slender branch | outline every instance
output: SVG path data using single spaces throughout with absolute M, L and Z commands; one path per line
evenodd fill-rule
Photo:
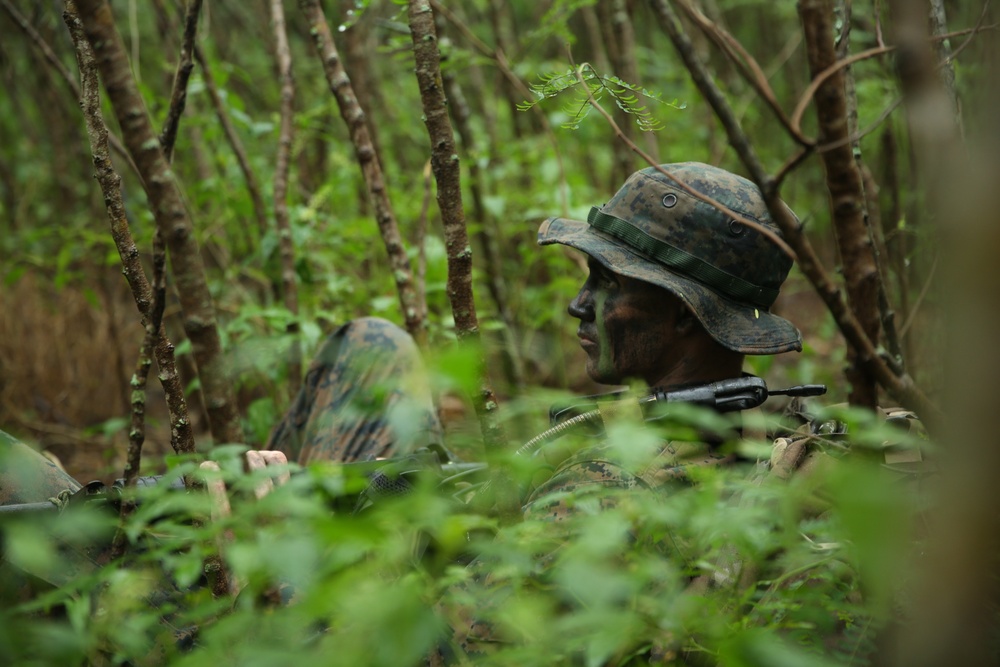
M 368 131 L 365 116 L 358 102 L 331 35 L 328 23 L 318 0 L 299 0 L 300 7 L 305 15 L 331 91 L 336 99 L 342 118 L 347 126 L 375 213 L 376 221 L 388 254 L 407 331 L 422 345 L 426 339 L 425 321 L 423 315 L 425 308 L 418 300 L 411 269 L 387 191 L 383 174 Z
M 814 150 L 809 147 L 802 147 L 795 154 L 788 158 L 772 179 L 772 187 L 777 191 L 787 176 L 813 154 Z
M 227 140 L 236 157 L 240 169 L 244 177 L 251 200 L 259 233 L 262 237 L 267 231 L 267 218 L 266 209 L 260 187 L 238 133 L 230 118 L 225 104 L 219 91 L 206 58 L 201 48 L 195 44 L 194 51 L 194 56 L 200 67 L 207 92 Z
M 937 44 L 938 58 L 942 62 L 941 71 L 943 84 L 954 106 L 954 111 L 959 119 L 958 109 L 961 107 L 955 80 L 955 73 L 952 60 L 952 50 L 949 40 L 942 39 Z M 931 34 L 935 36 L 944 35 L 947 31 L 947 22 L 946 11 L 942 0 L 930 0 L 930 15 Z
M 141 455 L 145 437 L 145 411 L 148 373 L 152 364 L 152 355 L 160 334 L 165 301 L 164 261 L 166 257 L 162 247 L 162 239 L 157 237 L 156 241 L 161 247 L 155 255 L 153 304 L 146 326 L 136 365 L 131 382 L 131 422 L 126 464 L 124 470 L 125 486 L 133 489 L 136 485 L 141 465 Z M 121 502 L 120 513 L 121 522 L 112 542 L 111 557 L 114 561 L 124 555 L 127 545 L 126 531 L 123 529 L 125 518 L 135 510 L 135 503 L 129 499 Z
M 886 264 L 888 257 L 883 232 L 879 202 L 879 187 L 870 169 L 859 162 L 864 188 L 864 194 L 866 201 L 866 210 L 865 223 L 872 246 L 872 253 L 877 272 L 877 288 L 878 310 L 886 346 L 893 364 L 893 369 L 897 374 L 906 367 L 906 358 L 901 347 L 896 325 L 896 313 L 890 302 L 888 291 L 889 276 Z
M 81 74 L 82 88 L 81 106 L 86 124 L 98 182 L 106 204 L 112 235 L 123 266 L 123 273 L 128 283 L 145 326 L 149 326 L 154 297 L 139 258 L 139 252 L 131 235 L 121 194 L 120 179 L 109 158 L 107 129 L 101 113 L 97 71 L 92 50 L 86 40 L 73 1 L 67 0 L 64 17 L 74 44 Z M 194 453 L 194 439 L 183 390 L 175 364 L 172 345 L 160 324 L 156 329 L 158 334 L 155 340 L 154 353 L 160 370 L 159 377 L 167 402 L 171 428 L 171 445 L 176 453 Z
M 287 201 L 288 179 L 292 152 L 294 101 L 295 91 L 292 68 L 292 64 L 282 0 L 271 0 L 271 14 L 275 39 L 276 56 L 281 86 L 280 127 L 273 186 L 275 218 L 278 235 L 282 269 L 281 273 L 282 291 L 285 306 L 292 316 L 292 320 L 287 324 L 286 331 L 292 339 L 289 354 L 289 393 L 293 399 L 300 389 L 302 357 L 298 319 L 299 309 L 295 267 L 295 255 Z
M 795 253 L 798 265 L 827 306 L 848 343 L 857 349 L 859 358 L 888 392 L 903 405 L 920 413 L 925 421 L 932 426 L 940 422 L 941 413 L 907 374 L 896 375 L 882 357 L 846 304 L 841 292 L 827 274 L 807 237 L 803 234 L 801 225 L 787 207 L 780 201 L 774 179 L 770 179 L 764 172 L 744 133 L 736 122 L 732 111 L 704 64 L 697 56 L 690 41 L 682 31 L 676 14 L 665 0 L 653 0 L 653 7 L 660 25 L 670 38 L 698 89 L 709 103 L 725 129 L 730 142 L 762 191 L 770 213 Z
M 194 47 L 198 19 L 203 0 L 189 0 L 186 13 L 181 48 L 174 80 L 168 113 L 159 139 L 166 159 L 171 160 L 180 118 L 185 108 L 187 93 L 187 84 L 193 68 L 192 54 Z
M 903 100 L 901 97 L 895 100 L 888 106 L 882 112 L 877 119 L 863 129 L 857 131 L 831 142 L 819 145 L 815 147 L 815 152 L 820 154 L 830 150 L 838 149 L 842 146 L 855 143 L 880 127 L 883 122 L 902 104 Z
M 745 79 L 764 100 L 771 109 L 780 123 L 798 143 L 804 146 L 814 145 L 815 141 L 803 135 L 799 127 L 790 122 L 777 99 L 765 73 L 750 53 L 730 34 L 711 20 L 686 0 L 677 3 L 685 13 L 730 59 L 734 63 Z
M 433 194 L 431 162 L 428 158 L 423 169 L 423 184 L 424 192 L 416 227 L 415 242 L 417 249 L 417 259 L 416 282 L 420 301 L 426 307 L 426 272 L 427 266 L 426 239 L 428 224 L 428 216 L 431 199 Z M 422 316 L 427 317 L 426 310 Z
M 773 230 L 734 211 L 720 202 L 694 189 L 663 168 L 647 153 L 640 148 L 625 135 L 609 113 L 598 102 L 587 85 L 582 73 L 585 68 L 590 67 L 586 62 L 576 68 L 576 76 L 582 88 L 587 91 L 588 103 L 604 117 L 620 140 L 624 142 L 637 154 L 651 166 L 691 196 L 717 209 L 741 224 L 756 230 L 767 238 L 791 258 L 795 259 L 795 252 L 779 235 L 775 234 Z
M 440 74 L 440 58 L 432 11 L 428 0 L 410 0 L 408 13 L 413 41 L 416 70 L 425 120 L 432 151 L 431 164 L 437 186 L 437 200 L 441 215 L 448 260 L 447 290 L 459 339 L 469 341 L 481 349 L 480 333 L 472 285 L 472 252 L 468 238 L 461 190 L 459 161 Z M 496 417 L 498 407 L 484 359 L 479 359 L 480 393 L 474 402 L 481 424 L 487 449 L 498 450 L 506 447 L 506 439 Z
M 843 69 L 857 62 L 894 51 L 895 46 L 881 46 L 869 49 L 835 62 L 814 77 L 796 105 L 791 118 L 791 125 L 794 130 L 799 131 L 801 126 L 802 118 L 813 97 L 824 83 Z
M 937 268 L 938 260 L 936 256 L 926 279 L 917 298 L 913 304 L 906 320 L 902 326 L 899 333 L 901 338 L 905 338 L 915 320 L 916 314 L 929 292 Z
M 882 11 L 881 0 L 874 0 L 874 17 L 876 44 L 880 47 L 885 45 L 883 34 L 882 22 L 881 21 Z
M 973 28 L 940 35 L 936 35 L 934 39 L 940 40 L 944 42 L 953 36 L 967 34 L 966 39 L 955 49 L 943 59 L 943 65 L 950 65 L 958 56 L 963 51 L 969 46 L 972 40 L 980 31 L 990 29 L 996 29 L 998 24 L 985 25 L 985 21 L 989 13 L 989 8 L 991 4 L 991 0 L 986 0 L 983 5 L 983 9 L 977 22 Z
M 0 7 L 4 8 L 18 27 L 29 37 L 42 54 L 46 61 L 55 69 L 66 84 L 74 99 L 78 101 L 82 98 L 79 84 L 45 40 L 19 11 L 10 4 L 9 0 L 0 0 Z M 135 174 L 139 175 L 138 170 L 121 141 L 113 132 L 107 130 L 109 146 L 116 151 L 126 162 Z
M 218 443 L 243 441 L 243 437 L 236 406 L 223 364 L 221 344 L 214 307 L 194 230 L 178 185 L 166 160 L 129 66 L 121 36 L 116 28 L 110 6 L 103 0 L 79 0 L 77 4 L 86 36 L 94 51 L 98 70 L 123 133 L 127 147 L 148 186 L 147 193 L 157 226 L 164 234 L 183 312 L 185 329 L 191 341 L 207 406 L 213 439 Z
M 468 43 L 483 56 L 492 60 L 506 80 L 510 82 L 525 99 L 530 99 L 534 97 L 530 90 L 524 82 L 511 68 L 503 51 L 499 49 L 493 50 L 475 35 L 453 12 L 436 0 L 430 0 L 433 11 L 441 15 L 461 33 Z M 561 151 L 556 137 L 543 110 L 538 108 L 536 112 L 544 133 L 549 140 L 556 158 L 560 181 L 560 199 L 563 216 L 567 216 L 569 212 L 567 179 Z
M 883 163 L 881 177 L 882 186 L 888 189 L 888 197 L 880 197 L 882 201 L 888 200 L 881 215 L 883 245 L 885 246 L 889 263 L 895 278 L 898 295 L 898 306 L 900 318 L 905 322 L 909 319 L 910 306 L 909 295 L 909 268 L 907 262 L 907 239 L 900 228 L 901 212 L 901 200 L 898 167 L 897 146 L 893 129 L 890 125 L 882 132 L 880 151 Z M 908 351 L 912 349 L 900 331 L 899 336 L 905 358 L 912 359 Z
M 125 472 L 125 486 L 135 486 L 141 466 L 141 452 L 145 434 L 145 404 L 147 380 L 152 361 L 152 352 L 157 343 L 161 328 L 166 299 L 165 278 L 165 255 L 162 239 L 157 239 L 158 250 L 154 254 L 154 278 L 152 302 L 138 359 L 131 383 L 132 395 L 132 416 Z
M 860 61 L 895 51 L 898 47 L 895 45 L 880 45 L 845 58 L 834 63 L 814 77 L 810 84 L 800 98 L 791 117 L 791 123 L 793 128 L 798 131 L 801 126 L 802 117 L 816 92 L 825 81 L 844 68 Z M 983 26 L 981 17 L 980 21 L 975 27 L 937 36 L 930 41 L 938 41 L 961 35 L 969 35 L 969 38 L 950 56 L 951 60 L 958 55 L 971 38 L 981 31 L 994 28 L 994 25 Z

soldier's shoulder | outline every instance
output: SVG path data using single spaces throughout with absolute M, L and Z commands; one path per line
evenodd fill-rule
M 574 454 L 558 465 L 552 475 L 529 493 L 524 505 L 525 517 L 561 520 L 573 514 L 574 508 L 584 495 L 591 493 L 597 494 L 606 489 L 631 489 L 641 485 L 637 476 L 624 465 L 616 455 L 615 448 L 606 443 L 601 443 L 586 448 Z M 601 497 L 596 502 L 606 502 L 606 498 Z
M 76 491 L 82 486 L 58 465 L 21 441 L 0 429 L 0 505 L 43 502 L 65 490 Z
M 868 418 L 853 426 L 840 418 L 831 416 L 803 418 L 803 414 L 798 414 L 798 425 L 776 434 L 768 467 L 773 476 L 784 479 L 794 474 L 800 475 L 822 467 L 844 456 L 858 445 L 877 455 L 887 468 L 909 474 L 937 473 L 936 462 L 925 457 L 929 446 L 927 430 L 915 412 L 900 407 L 878 407 Z M 845 409 L 844 405 L 829 406 L 834 410 Z

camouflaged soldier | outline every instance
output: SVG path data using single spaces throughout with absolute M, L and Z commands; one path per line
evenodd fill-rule
M 663 165 L 668 177 L 652 167 L 635 173 L 605 206 L 593 209 L 587 223 L 557 218 L 548 219 L 539 230 L 539 244 L 563 243 L 589 254 L 590 275 L 569 307 L 569 314 L 580 321 L 578 334 L 587 358 L 587 372 L 595 381 L 611 385 L 639 379 L 652 387 L 670 388 L 741 376 L 744 354 L 772 354 L 801 349 L 801 336 L 792 324 L 768 312 L 792 263 L 759 229 L 739 223 L 686 191 L 677 181 L 777 234 L 757 187 L 744 178 L 702 163 Z M 382 319 L 366 318 L 347 323 L 330 337 L 311 366 L 301 392 L 271 437 L 268 448 L 282 450 L 290 459 L 303 464 L 320 459 L 347 462 L 395 456 L 440 441 L 440 430 L 416 345 L 404 331 Z M 553 475 L 524 498 L 526 514 L 560 519 L 566 514 L 564 495 L 554 493 L 586 486 L 655 488 L 682 478 L 691 465 L 715 465 L 730 461 L 703 443 L 666 443 L 654 461 L 638 470 L 619 463 L 609 445 L 588 448 L 561 462 Z
M 350 321 L 329 336 L 310 366 L 301 390 L 284 417 L 271 434 L 267 448 L 283 452 L 289 460 L 305 465 L 318 459 L 346 463 L 393 457 L 441 442 L 441 429 L 431 397 L 431 391 L 417 346 L 407 333 L 388 321 L 369 317 Z
M 620 384 L 635 380 L 665 390 L 740 377 L 745 354 L 777 354 L 801 348 L 801 334 L 791 323 L 769 312 L 793 262 L 761 230 L 742 224 L 688 192 L 681 184 L 781 236 L 769 215 L 759 190 L 752 182 L 718 168 L 698 163 L 680 163 L 645 169 L 633 174 L 607 204 L 592 208 L 587 222 L 550 217 L 537 232 L 539 245 L 564 244 L 588 254 L 589 275 L 567 309 L 579 321 L 578 336 L 586 354 L 588 376 L 602 384 Z M 601 441 L 553 462 L 554 473 L 529 493 L 523 503 L 525 516 L 558 522 L 572 518 L 582 496 L 593 493 L 602 506 L 615 502 L 614 490 L 661 493 L 686 482 L 691 467 L 725 465 L 735 457 L 717 452 L 709 442 L 663 442 L 652 456 L 634 457 L 615 442 Z M 487 620 L 489 612 L 446 603 L 440 610 L 454 630 L 450 644 L 429 657 L 430 665 L 452 662 L 454 654 L 487 655 L 506 640 Z M 487 587 L 493 584 L 487 563 L 476 572 Z
M 713 206 L 687 192 L 687 187 L 780 236 L 767 210 L 759 189 L 752 182 L 716 167 L 698 163 L 679 163 L 644 169 L 632 175 L 610 201 L 592 209 L 586 222 L 551 217 L 539 227 L 539 245 L 563 244 L 587 253 L 590 275 L 568 307 L 569 314 L 579 320 L 578 338 L 587 356 L 587 373 L 597 382 L 617 385 L 633 379 L 664 389 L 740 377 L 745 355 L 801 351 L 801 333 L 789 322 L 769 312 L 793 262 L 759 229 L 736 221 Z M 718 465 L 731 461 L 704 443 L 665 443 L 659 455 L 639 468 L 623 463 L 609 443 L 587 448 L 562 462 L 550 479 L 532 491 L 525 504 L 527 515 L 560 519 L 570 513 L 563 492 L 584 487 L 654 489 L 684 479 L 689 466 Z

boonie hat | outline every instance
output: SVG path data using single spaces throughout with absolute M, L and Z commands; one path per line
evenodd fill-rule
M 801 349 L 801 334 L 792 323 L 769 312 L 793 262 L 775 243 L 758 230 L 741 223 L 684 190 L 652 166 L 634 173 L 606 205 L 592 208 L 587 222 L 551 217 L 542 224 L 537 235 L 539 245 L 562 244 L 583 251 L 614 272 L 663 287 L 684 301 L 716 341 L 728 349 L 745 354 L 772 354 Z M 759 188 L 747 179 L 706 164 L 691 162 L 662 165 L 662 169 L 695 191 L 718 202 L 742 216 L 781 235 L 768 212 Z

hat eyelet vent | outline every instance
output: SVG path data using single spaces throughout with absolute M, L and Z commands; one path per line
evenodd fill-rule
M 731 219 L 728 224 L 729 229 L 731 236 L 739 237 L 746 233 L 746 226 L 734 219 Z
M 678 200 L 676 195 L 672 193 L 669 193 L 663 196 L 662 202 L 663 206 L 667 208 L 671 208 L 675 206 Z

